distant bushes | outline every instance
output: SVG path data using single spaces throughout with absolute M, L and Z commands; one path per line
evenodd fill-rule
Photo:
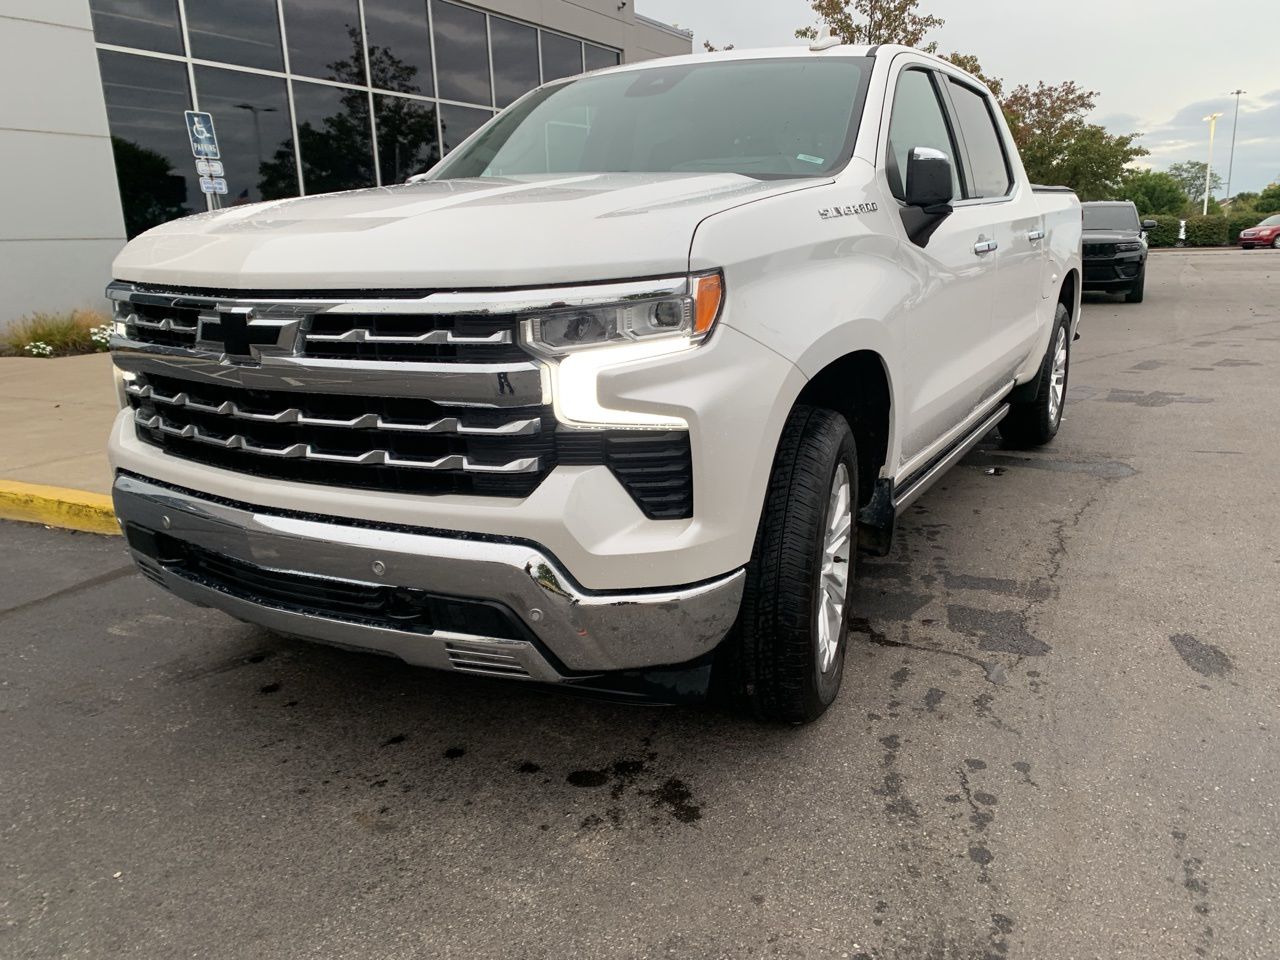
M 1225 246 L 1228 242 L 1228 221 L 1226 217 L 1221 215 L 1210 215 L 1208 216 L 1194 216 L 1187 219 L 1185 245 L 1189 247 L 1200 247 Z
M 1263 219 L 1265 215 L 1251 211 L 1247 213 L 1235 214 L 1228 217 L 1228 243 L 1233 245 L 1238 242 L 1239 234 L 1244 230 L 1254 226 Z
M 105 314 L 92 310 L 74 310 L 66 313 L 36 313 L 19 319 L 0 331 L 0 355 L 39 357 L 63 356 L 106 351 L 111 322 Z
M 1175 215 L 1154 215 L 1146 218 L 1154 220 L 1158 226 L 1147 233 L 1148 242 L 1151 247 L 1175 247 L 1179 238 L 1181 218 Z

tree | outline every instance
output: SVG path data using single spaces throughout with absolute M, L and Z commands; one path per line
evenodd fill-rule
M 1134 143 L 1140 134 L 1112 135 L 1101 126 L 1087 123 L 1085 118 L 1096 102 L 1097 93 L 1083 88 L 1071 81 L 1049 86 L 1042 81 L 1033 88 L 1025 84 L 1017 86 L 1002 102 L 1004 112 L 1028 175 L 1033 182 L 1069 185 L 1085 200 L 1101 200 L 1115 195 L 1130 163 L 1149 152 Z
M 307 121 L 298 124 L 298 148 L 301 154 L 305 191 L 314 194 L 375 184 L 369 137 L 369 102 L 367 93 L 343 87 L 335 110 L 318 124 Z M 431 166 L 441 158 L 436 133 L 435 107 L 424 102 L 395 97 L 376 97 L 381 167 L 384 182 L 395 182 Z M 386 47 L 376 45 L 369 48 L 369 68 L 374 88 L 421 93 L 417 68 L 394 56 Z M 293 143 L 284 143 L 270 160 L 262 163 L 260 189 L 264 196 L 283 196 L 297 193 Z M 351 28 L 352 56 L 329 64 L 329 80 L 352 84 L 364 84 L 364 55 L 359 32 Z
M 1167 172 L 1177 180 L 1192 203 L 1198 205 L 1202 203 L 1205 193 L 1207 163 L 1200 161 L 1185 161 L 1171 166 Z M 1215 172 L 1210 179 L 1210 195 L 1217 193 L 1222 187 L 1222 178 Z
M 721 47 L 714 46 L 710 41 L 704 39 L 703 43 L 704 49 L 707 53 L 733 50 L 736 46 L 731 43 Z
M 1123 177 L 1116 197 L 1133 201 L 1142 216 L 1165 214 L 1176 215 L 1183 213 L 1188 204 L 1189 200 L 1180 183 L 1168 173 L 1151 170 L 1130 170 Z
M 954 52 L 943 57 L 943 58 L 978 78 L 987 86 L 999 102 L 1003 97 L 1003 80 L 985 73 L 977 57 L 973 55 Z
M 131 238 L 159 224 L 190 214 L 191 210 L 187 205 L 187 185 L 184 176 L 175 173 L 171 162 L 162 154 L 121 137 L 113 136 L 111 140 L 127 234 Z
M 832 34 L 839 37 L 844 44 L 867 45 L 894 43 L 919 48 L 933 54 L 937 48 L 936 42 L 924 43 L 924 39 L 929 31 L 944 24 L 944 19 L 931 15 L 917 14 L 918 0 L 810 0 L 811 7 L 820 20 L 830 27 Z M 796 36 L 801 39 L 815 40 L 819 34 L 817 27 L 810 26 L 796 30 Z
M 1268 214 L 1280 212 L 1280 182 L 1270 184 L 1260 193 L 1256 202 L 1255 207 L 1259 213 Z

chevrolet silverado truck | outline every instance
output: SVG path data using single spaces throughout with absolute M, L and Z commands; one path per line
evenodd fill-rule
M 219 210 L 164 224 L 132 240 L 114 263 L 112 348 L 122 409 L 110 439 L 116 512 L 140 571 L 175 595 L 284 634 L 395 655 L 413 664 L 479 675 L 598 689 L 729 690 L 760 717 L 799 724 L 819 717 L 838 694 L 849 635 L 855 554 L 888 551 L 896 517 L 994 427 L 1009 446 L 1043 445 L 1059 430 L 1079 309 L 1081 212 L 1072 192 L 1029 183 L 998 106 L 982 83 L 949 63 L 903 46 L 845 47 L 825 41 L 810 47 L 681 57 L 623 66 L 544 85 L 503 111 L 417 182 Z
M 1146 232 L 1158 226 L 1155 220 L 1140 220 L 1135 204 L 1130 201 L 1093 201 L 1082 204 L 1083 226 L 1082 252 L 1084 271 L 1084 291 L 1123 293 L 1127 303 L 1143 303 L 1145 288 L 1145 268 L 1148 255 Z

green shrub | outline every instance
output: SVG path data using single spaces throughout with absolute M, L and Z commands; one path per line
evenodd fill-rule
M 101 312 L 90 310 L 76 310 L 66 313 L 37 313 L 21 318 L 0 331 L 0 353 L 19 356 L 62 356 L 98 352 L 106 349 L 105 326 L 109 324 L 109 318 Z
M 1253 210 L 1246 213 L 1231 214 L 1228 219 L 1228 244 L 1237 244 L 1240 232 L 1256 225 L 1264 217 Z
M 1181 217 L 1174 215 L 1155 215 L 1145 218 L 1155 220 L 1158 226 L 1147 234 L 1149 245 L 1153 247 L 1173 247 L 1177 244 L 1179 235 Z
M 1193 216 L 1187 220 L 1186 229 L 1186 247 L 1202 247 L 1225 246 L 1228 241 L 1228 224 L 1225 216 Z

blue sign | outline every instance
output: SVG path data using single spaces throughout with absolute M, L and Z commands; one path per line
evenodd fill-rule
M 220 153 L 215 133 L 212 115 L 206 112 L 185 111 L 185 117 L 193 154 L 197 159 L 220 159 Z

